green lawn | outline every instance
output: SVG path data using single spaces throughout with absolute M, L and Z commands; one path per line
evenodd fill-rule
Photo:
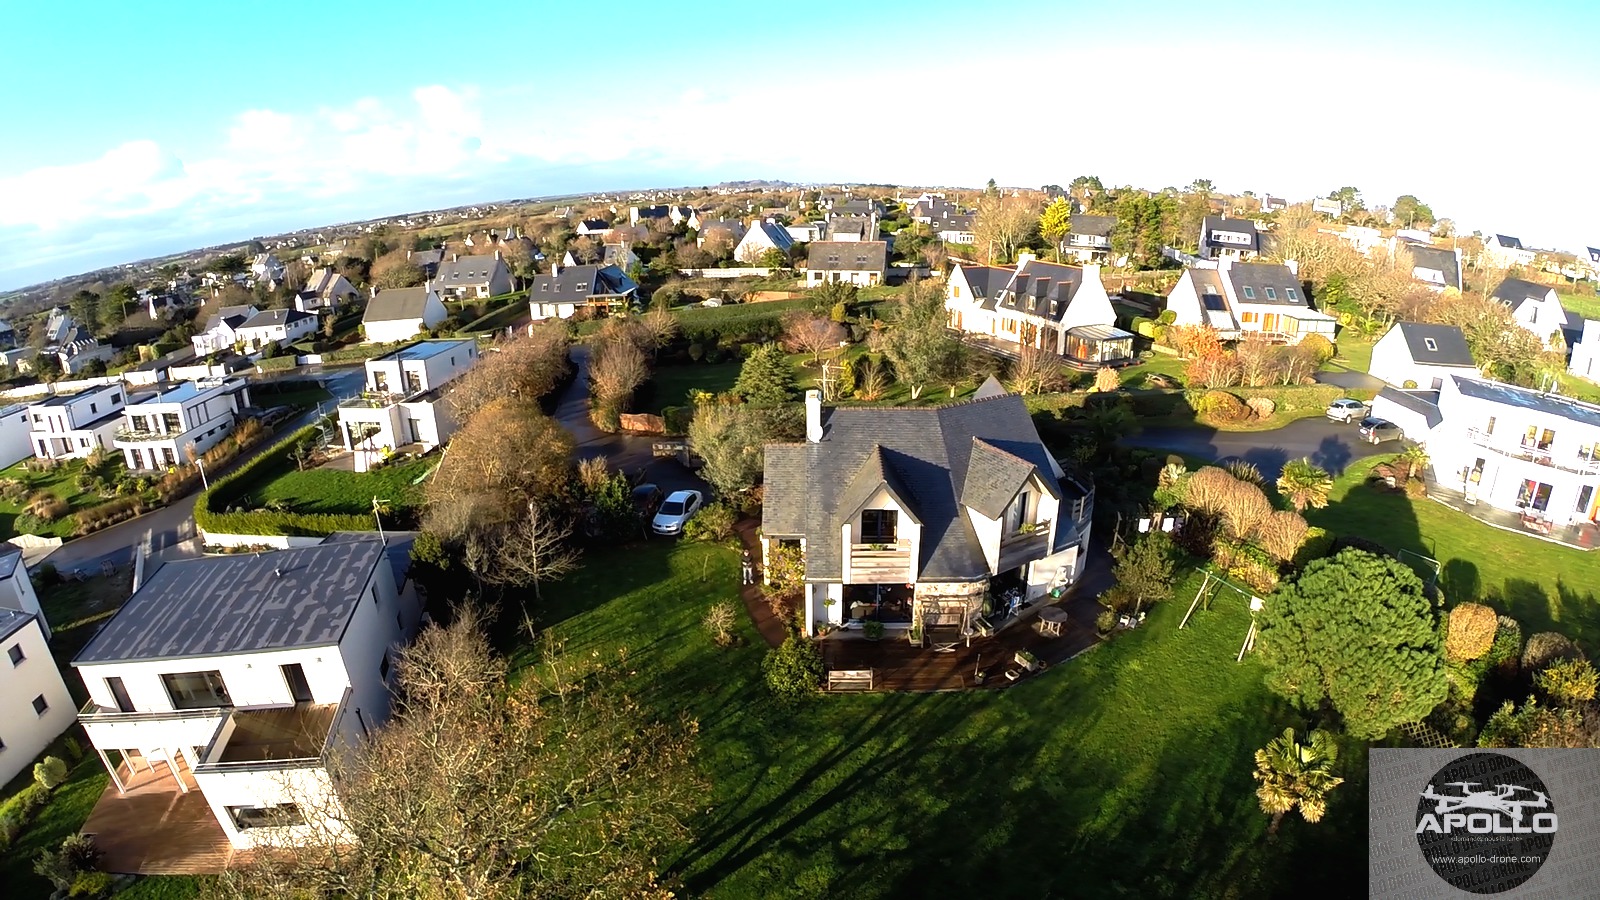
M 729 549 L 654 541 L 646 546 L 590 555 L 579 573 L 546 589 L 543 619 L 576 653 L 627 651 L 639 697 L 667 715 L 686 710 L 700 722 L 701 765 L 713 784 L 707 812 L 695 822 L 696 841 L 665 859 L 669 872 L 685 882 L 681 895 L 727 898 L 957 896 L 1267 896 L 1287 894 L 1311 871 L 1333 892 L 1354 893 L 1365 877 L 1365 757 L 1354 747 L 1341 764 L 1347 779 L 1321 826 L 1287 820 L 1280 841 L 1267 844 L 1250 777 L 1252 752 L 1287 725 L 1305 725 L 1265 691 L 1258 663 L 1233 661 L 1250 619 L 1242 603 L 1220 602 L 1183 631 L 1176 630 L 1187 598 L 1157 608 L 1144 628 L 1004 692 L 830 696 L 793 711 L 774 705 L 760 681 L 761 640 L 742 616 L 743 646 L 716 651 L 697 623 L 712 602 L 735 595 L 736 557 Z
M 7 897 L 43 898 L 51 895 L 51 884 L 33 872 L 33 861 L 43 849 L 59 846 L 62 840 L 80 829 L 109 782 L 109 778 L 97 755 L 87 752 L 71 769 L 68 779 L 54 791 L 48 804 L 43 807 L 13 845 L 0 855 L 0 882 Z
M 648 401 L 640 408 L 640 412 L 659 414 L 665 407 L 688 405 L 690 390 L 701 390 L 719 393 L 732 389 L 742 365 L 739 361 L 712 364 L 702 363 L 695 364 L 662 366 L 652 371 L 651 380 L 655 388 Z
M 149 876 L 140 878 L 114 896 L 123 900 L 187 900 L 200 896 L 201 886 L 206 877 L 186 876 Z
M 266 392 L 258 392 L 252 396 L 255 403 L 263 407 L 292 406 L 307 410 L 315 407 L 332 397 L 331 393 L 321 387 L 272 393 Z
M 432 469 L 440 461 L 437 455 L 430 456 L 366 473 L 325 469 L 297 471 L 291 460 L 271 478 L 252 485 L 243 496 L 252 507 L 259 508 L 280 500 L 299 513 L 363 514 L 371 512 L 374 495 L 386 501 L 396 513 L 421 507 L 423 486 L 411 483 Z
M 1165 375 L 1173 379 L 1180 386 L 1184 383 L 1183 378 L 1188 362 L 1176 356 L 1157 353 L 1149 357 L 1118 371 L 1123 387 L 1145 387 L 1145 376 L 1153 374 Z
M 1558 293 L 1560 302 L 1564 309 L 1583 318 L 1592 319 L 1600 319 L 1600 297 L 1592 295 L 1581 295 L 1569 293 Z
M 1364 373 L 1369 371 L 1373 347 L 1377 338 L 1362 335 L 1354 329 L 1346 329 L 1337 337 L 1335 358 L 1323 367 L 1323 371 L 1334 371 L 1347 370 Z
M 35 473 L 27 470 L 25 460 L 0 471 L 0 478 L 25 480 L 28 484 L 29 492 L 48 491 L 68 501 L 71 513 L 105 502 L 95 491 L 80 491 L 75 484 L 76 477 L 83 472 L 84 460 L 70 460 L 56 466 L 52 471 Z M 18 516 L 25 510 L 26 502 L 10 503 L 0 499 L 0 539 L 18 534 L 15 523 Z M 69 513 L 37 531 L 44 536 L 71 538 L 72 526 Z M 118 451 L 115 460 L 118 470 L 122 468 L 121 455 Z
M 1362 536 L 1395 550 L 1404 549 L 1437 558 L 1443 566 L 1440 582 L 1449 603 L 1483 599 L 1521 622 L 1526 635 L 1541 631 L 1559 631 L 1584 645 L 1592 654 L 1600 650 L 1600 552 L 1575 550 L 1530 536 L 1497 529 L 1431 500 L 1409 500 L 1402 493 L 1368 488 L 1364 483 L 1367 474 L 1383 457 L 1355 462 L 1336 482 L 1327 509 L 1307 511 L 1307 521 L 1336 533 Z

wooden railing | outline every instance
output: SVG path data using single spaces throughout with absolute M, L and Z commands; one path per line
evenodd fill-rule
M 891 543 L 851 543 L 848 559 L 849 581 L 857 583 L 875 583 L 909 582 L 913 578 L 910 540 L 902 539 Z

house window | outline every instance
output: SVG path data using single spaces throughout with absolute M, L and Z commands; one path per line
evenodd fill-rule
M 175 710 L 200 709 L 231 706 L 231 700 L 220 672 L 214 671 L 162 675 L 162 680 Z
M 1010 535 L 1018 533 L 1026 520 L 1029 501 L 1029 491 L 1023 490 L 1017 495 L 1005 511 L 1003 521 L 1003 535 Z
M 1261 314 L 1253 312 L 1244 312 L 1240 314 L 1240 320 L 1242 324 L 1253 324 L 1258 322 Z
M 91 413 L 97 413 L 98 409 L 97 408 L 97 404 L 91 403 L 90 405 Z
M 304 825 L 306 820 L 295 804 L 282 804 L 284 805 L 262 807 L 228 806 L 227 810 L 236 828 L 242 831 L 262 827 L 284 827 Z
M 1594 485 L 1583 485 L 1580 490 L 1577 503 L 1575 509 L 1576 512 L 1582 514 L 1587 513 L 1591 502 L 1593 498 Z
M 14 668 L 27 658 L 19 643 L 8 648 L 8 656 Z
M 1438 348 L 1435 339 L 1431 338 L 1424 338 L 1424 343 L 1427 350 L 1431 352 L 1437 352 Z
M 1277 300 L 1276 290 L 1271 286 L 1265 288 L 1266 297 L 1270 300 Z
M 49 704 L 42 693 L 33 699 L 32 704 L 37 716 L 42 716 L 49 710 Z
M 1249 286 L 1243 286 L 1243 295 L 1245 299 L 1250 300 L 1256 299 L 1253 287 Z
M 1288 300 L 1293 301 L 1298 301 L 1297 293 L 1295 288 L 1285 288 L 1285 294 Z
M 892 543 L 897 541 L 897 526 L 898 512 L 894 510 L 863 510 L 861 522 L 861 543 Z
M 1485 430 L 1485 435 L 1493 435 L 1497 419 L 1495 417 L 1491 416 L 1488 420 Z
M 379 669 L 381 679 L 387 680 L 391 666 L 389 651 L 385 651 L 382 658 Z

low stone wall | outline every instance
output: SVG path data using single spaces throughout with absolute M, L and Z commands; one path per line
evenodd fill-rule
M 768 267 L 731 267 L 729 268 L 687 268 L 679 269 L 679 274 L 690 277 L 717 279 L 729 279 L 743 277 L 767 277 L 779 270 Z
M 665 434 L 666 430 L 664 419 L 660 415 L 648 414 L 623 413 L 618 416 L 621 430 L 628 433 L 658 435 Z

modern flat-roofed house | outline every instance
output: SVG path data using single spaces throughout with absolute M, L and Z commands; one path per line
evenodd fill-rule
M 1452 288 L 1459 291 L 1462 287 L 1460 253 L 1457 248 L 1447 248 L 1412 242 L 1400 242 L 1398 249 L 1409 253 L 1412 261 L 1412 278 L 1436 291 Z
M 1409 416 L 1381 394 L 1374 402 L 1373 413 L 1400 423 L 1408 438 L 1426 445 L 1437 486 L 1460 496 L 1466 503 L 1521 514 L 1524 526 L 1546 534 L 1553 528 L 1593 524 L 1600 501 L 1600 405 L 1456 373 L 1445 378 L 1437 395 L 1418 393 L 1406 399 L 1423 414 Z
M 238 340 L 243 343 L 246 352 L 258 352 L 272 345 L 285 347 L 316 334 L 317 318 L 315 314 L 287 308 L 260 311 L 236 328 Z
M 1557 337 L 1562 337 L 1569 324 L 1568 315 L 1561 305 L 1555 288 L 1548 285 L 1538 284 L 1517 278 L 1507 278 L 1493 291 L 1492 298 L 1510 309 L 1516 323 L 1536 336 L 1548 347 L 1554 343 Z
M 604 314 L 630 308 L 635 303 L 638 286 L 622 269 L 614 265 L 580 265 L 568 266 L 554 265 L 550 273 L 535 276 L 529 288 L 530 313 L 533 319 L 570 318 L 578 309 L 591 308 Z
M 839 242 L 830 240 L 813 242 L 807 246 L 806 287 L 815 287 L 824 283 L 841 282 L 863 287 L 870 287 L 883 283 L 887 265 L 887 244 L 882 241 Z
M 1111 237 L 1117 223 L 1116 216 L 1075 215 L 1070 218 L 1070 230 L 1062 242 L 1061 249 L 1064 255 L 1068 255 L 1080 262 L 1103 262 L 1109 257 L 1111 246 Z
M 191 342 L 197 356 L 207 356 L 211 354 L 230 350 L 242 340 L 237 330 L 258 313 L 258 309 L 252 305 L 239 305 L 220 308 L 206 324 L 205 329 L 191 337 Z
M 23 460 L 35 456 L 35 446 L 32 441 L 32 424 L 29 414 L 29 406 L 25 403 L 16 403 L 0 408 L 0 468 L 7 468 Z
M 440 264 L 431 284 L 445 301 L 458 301 L 473 299 L 484 299 L 509 293 L 513 290 L 511 275 L 498 249 L 491 255 L 461 256 L 452 254 L 451 259 Z
M 122 411 L 128 399 L 120 382 L 90 387 L 72 394 L 58 394 L 29 405 L 28 412 L 31 428 L 30 441 L 36 457 L 43 459 L 72 459 L 88 457 L 96 448 L 110 449 L 122 419 Z
M 788 231 L 782 226 L 771 220 L 754 221 L 735 247 L 733 253 L 734 259 L 749 266 L 759 263 L 767 251 L 775 249 L 787 254 L 794 242 Z
M 158 472 L 189 462 L 213 447 L 236 428 L 241 410 L 251 405 L 247 381 L 241 377 L 195 382 L 181 382 L 130 396 L 122 412 L 122 423 L 115 433 L 114 446 L 123 453 L 128 468 L 133 471 Z
M 1223 340 L 1236 340 L 1255 334 L 1270 340 L 1297 343 L 1309 334 L 1319 334 L 1333 340 L 1337 319 L 1312 308 L 1292 264 L 1240 263 L 1223 256 L 1215 269 L 1188 268 L 1168 295 L 1167 308 L 1175 313 L 1177 325 L 1203 325 L 1215 328 Z
M 806 394 L 806 442 L 768 445 L 765 450 L 765 497 L 762 525 L 763 553 L 769 556 L 779 543 L 798 547 L 804 555 L 804 629 L 813 634 L 818 626 L 877 620 L 889 628 L 947 629 L 963 637 L 978 630 L 987 595 L 1015 587 L 1034 597 L 1079 578 L 1088 548 L 1094 486 L 1083 479 L 1069 478 L 1042 443 L 1020 397 L 1008 394 L 991 378 L 972 400 L 943 406 L 907 408 L 861 407 L 824 408 L 817 390 Z
M 1453 374 L 1475 375 L 1478 371 L 1462 331 L 1457 326 L 1402 322 L 1394 325 L 1374 345 L 1368 373 L 1396 387 L 1411 390 L 1417 389 L 1434 391 L 1441 390 L 1444 379 Z
M 452 340 L 424 340 L 367 362 L 364 396 L 342 401 L 339 407 L 339 429 L 345 449 L 354 453 L 355 472 L 365 472 L 395 451 L 428 452 L 446 442 L 458 426 L 442 388 L 472 367 L 478 360 L 478 346 L 473 339 Z
M 369 301 L 362 320 L 366 343 L 392 343 L 416 338 L 420 333 L 436 327 L 448 317 L 448 312 L 436 291 L 428 284 L 418 287 L 389 289 L 377 292 Z
M 0 778 L 7 782 L 31 768 L 38 755 L 75 721 L 75 706 L 50 650 L 42 614 L 0 606 Z M 0 568 L 21 569 L 20 550 L 0 559 Z M 28 580 L 24 571 L 19 580 Z
M 993 340 L 1014 353 L 1028 346 L 1052 352 L 1083 368 L 1131 361 L 1133 335 L 1115 327 L 1116 315 L 1103 284 L 1097 263 L 1079 267 L 1042 262 L 1024 251 L 1014 269 L 960 266 L 959 278 L 954 270 L 946 288 L 946 306 L 952 328 Z
M 1260 235 L 1254 220 L 1211 216 L 1206 216 L 1203 221 L 1198 243 L 1198 256 L 1203 259 L 1214 260 L 1229 258 L 1236 260 L 1247 260 L 1255 258 L 1261 251 Z
M 1483 252 L 1491 265 L 1501 268 L 1531 265 L 1537 256 L 1536 251 L 1524 247 L 1521 241 L 1517 237 L 1499 234 L 1493 234 L 1484 240 Z
M 325 818 L 338 807 L 326 764 L 388 719 L 391 654 L 419 629 L 422 612 L 415 587 L 405 579 L 406 558 L 374 535 L 365 540 L 330 540 L 310 547 L 169 562 L 154 572 L 72 660 L 90 698 L 77 717 L 113 779 L 101 806 L 139 783 L 139 793 L 167 789 L 174 804 L 206 803 L 228 845 L 240 849 L 293 842 L 318 818 L 324 827 L 339 827 Z M 83 830 L 96 830 L 93 814 Z

